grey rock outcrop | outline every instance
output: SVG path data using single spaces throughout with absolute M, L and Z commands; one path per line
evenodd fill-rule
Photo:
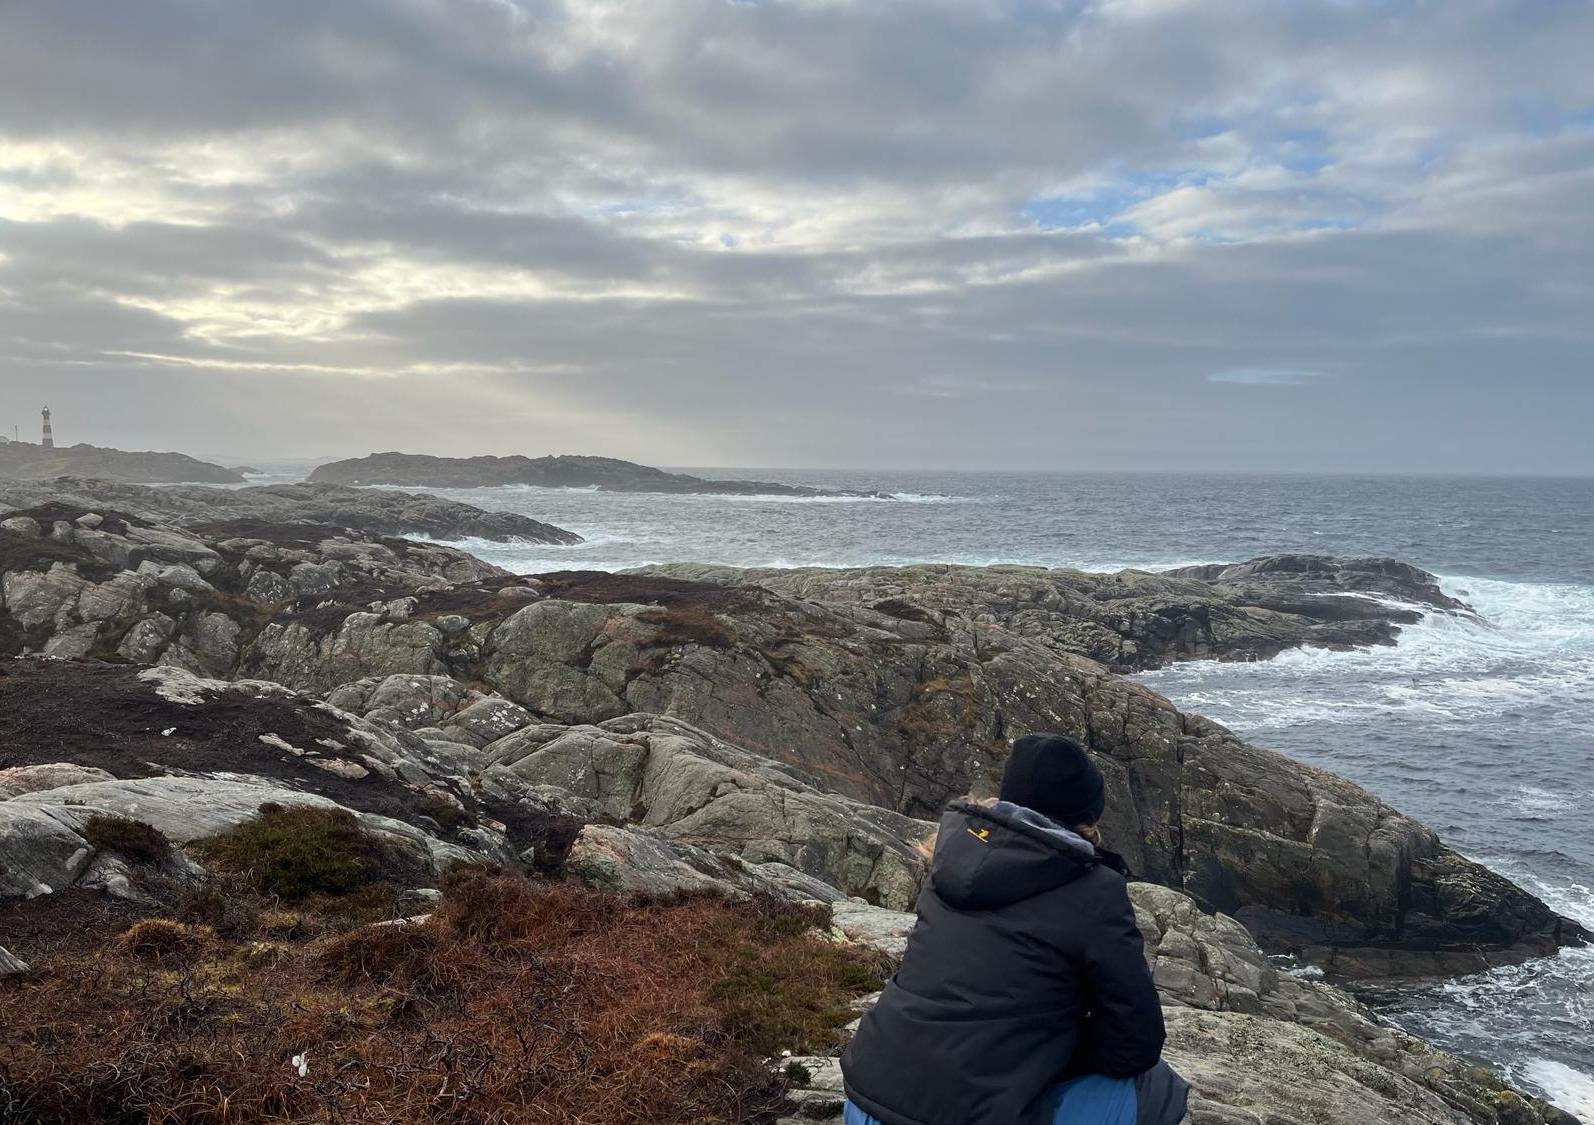
M 0 947 L 0 979 L 24 974 L 29 971 L 29 966 L 23 961 L 7 951 L 4 947 Z
M 788 768 L 749 753 L 677 720 L 634 714 L 595 726 L 532 726 L 486 746 L 487 761 L 533 784 L 554 787 L 591 801 L 602 816 L 651 830 L 670 841 L 734 856 L 749 865 L 782 864 L 853 895 L 900 909 L 911 905 L 922 883 L 933 825 L 820 790 Z
M 1191 1114 L 1195 1125 L 1262 1125 L 1275 1120 L 1314 1120 L 1332 1125 L 1475 1122 L 1575 1124 L 1568 1114 L 1515 1092 L 1491 1072 L 1437 1050 L 1379 1020 L 1341 989 L 1280 971 L 1264 955 L 1246 929 L 1231 917 L 1205 915 L 1190 898 L 1166 888 L 1136 883 L 1130 891 L 1169 1025 L 1168 1059 L 1196 1088 Z
M 1433 833 L 1348 782 L 1245 743 L 1217 724 L 1181 714 L 1166 701 L 1052 642 L 1008 629 L 1001 621 L 908 602 L 899 588 L 891 605 L 797 600 L 758 586 L 715 588 L 649 576 L 553 577 L 542 580 L 547 600 L 503 619 L 484 634 L 481 659 L 464 671 L 541 714 L 566 722 L 603 721 L 632 709 L 675 715 L 763 756 L 784 760 L 849 796 L 925 818 L 948 797 L 988 783 L 1007 739 L 1030 729 L 1060 729 L 1078 734 L 1094 750 L 1110 781 L 1110 829 L 1139 871 L 1246 919 L 1278 946 L 1335 958 L 1347 972 L 1451 971 L 1543 953 L 1582 934 L 1528 895 L 1443 847 Z
M 654 832 L 597 823 L 584 825 L 569 849 L 563 866 L 567 874 L 591 886 L 629 893 L 668 894 L 683 891 L 713 891 L 733 895 L 764 895 L 799 901 L 834 901 L 844 898 L 842 892 L 781 864 L 748 865 L 728 854 L 668 839 Z
M 362 717 L 266 682 L 210 680 L 182 670 L 14 660 L 0 665 L 0 708 L 33 739 L 0 752 L 0 898 L 84 885 L 97 858 L 80 831 L 88 816 L 107 814 L 143 820 L 179 844 L 227 831 L 269 803 L 345 808 L 436 872 L 456 858 L 529 864 L 542 871 L 565 870 L 599 885 L 626 890 L 714 889 L 804 900 L 839 900 L 854 892 L 899 906 L 911 901 L 923 873 L 922 842 L 932 826 L 822 791 L 791 773 L 675 720 L 637 714 L 596 728 L 531 724 L 481 747 L 468 721 L 521 710 L 447 680 L 402 676 L 340 687 L 332 698 L 367 710 Z M 427 739 L 404 726 L 449 719 L 449 731 L 429 727 Z
M 435 539 L 477 538 L 500 542 L 513 541 L 569 545 L 583 541 L 576 533 L 515 513 L 485 510 L 460 501 L 383 489 L 364 489 L 330 483 L 296 483 L 226 489 L 189 485 L 153 487 L 115 480 L 72 477 L 49 480 L 0 482 L 0 511 L 32 508 L 53 502 L 75 505 L 86 510 L 112 510 L 130 513 L 151 521 L 182 526 L 198 526 L 248 519 L 276 525 L 303 524 L 350 529 L 376 536 L 424 536 Z
M 345 808 L 434 873 L 454 860 L 512 861 L 517 851 L 540 841 L 505 829 L 497 802 L 474 793 L 469 778 L 424 740 L 398 727 L 353 716 L 270 683 L 209 680 L 174 667 L 137 668 L 29 660 L 0 663 L 0 708 L 29 740 L 11 738 L 0 750 L 0 895 L 33 895 L 82 883 L 96 854 L 79 830 L 93 814 L 123 816 L 150 824 L 178 844 L 234 828 L 268 803 Z
M 114 775 L 103 769 L 66 762 L 16 766 L 0 769 L 0 799 L 77 784 L 109 780 L 114 780 Z
M 434 727 L 450 718 L 467 705 L 487 698 L 446 676 L 395 675 L 381 678 L 369 677 L 341 684 L 327 695 L 326 702 L 342 710 L 359 713 L 369 718 L 386 720 L 410 730 Z
M 525 708 L 443 677 L 399 675 L 347 683 L 327 694 L 328 703 L 375 721 L 396 723 L 427 739 L 435 753 L 508 793 L 552 795 L 560 813 L 593 821 L 579 835 L 567 861 L 594 881 L 628 891 L 711 886 L 820 899 L 853 895 L 899 909 L 912 904 L 924 876 L 933 825 L 823 790 L 793 768 L 750 753 L 686 723 L 658 715 L 632 714 L 598 724 L 572 726 L 535 720 Z
M 1009 631 L 1124 672 L 1146 670 L 1187 659 L 1256 660 L 1302 646 L 1341 648 L 1393 643 L 1400 628 L 1432 610 L 1471 615 L 1469 607 L 1442 592 L 1434 575 L 1392 559 L 1351 559 L 1296 555 L 1259 558 L 1243 564 L 1190 567 L 1159 573 L 1129 570 L 1110 574 L 1019 566 L 972 567 L 943 564 L 848 569 L 818 568 L 766 570 L 687 564 L 645 568 L 642 573 L 736 586 L 754 585 L 795 598 L 861 607 L 929 622 L 944 614 L 997 623 Z
M 85 655 L 130 654 L 209 675 L 265 679 L 319 695 L 363 679 L 433 676 L 471 685 L 501 720 L 596 726 L 637 711 L 672 716 L 858 801 L 929 820 L 951 796 L 988 788 L 1011 738 L 1034 729 L 1073 732 L 1093 751 L 1109 782 L 1109 829 L 1137 871 L 1240 918 L 1270 946 L 1316 957 L 1349 974 L 1465 971 L 1546 953 L 1585 935 L 1517 887 L 1445 848 L 1434 834 L 1347 781 L 1268 752 L 1126 680 L 1088 654 L 1101 646 L 1123 667 L 1132 646 L 1140 665 L 1216 651 L 1259 654 L 1281 645 L 1377 639 L 1399 627 L 1379 601 L 1331 591 L 1353 586 L 1408 600 L 1423 597 L 1424 576 L 1390 564 L 1285 563 L 1219 579 L 943 566 L 791 573 L 676 567 L 708 582 L 656 574 L 556 574 L 518 579 L 449 549 L 303 527 L 233 536 L 148 526 L 134 518 L 57 508 L 28 510 L 42 536 L 0 530 L 0 644 Z M 485 724 L 471 736 L 429 702 L 414 730 L 466 763 L 490 742 Z M 1268 608 L 1283 580 L 1291 597 L 1314 604 L 1342 597 L 1384 616 L 1353 620 Z M 257 601 L 262 573 L 290 588 L 288 602 Z M 1430 599 L 1431 612 L 1464 612 Z
M 326 597 L 371 595 L 386 617 L 404 616 L 404 598 L 419 592 L 507 576 L 504 571 L 451 548 L 313 525 L 269 525 L 253 521 L 211 525 L 205 534 L 153 524 L 136 516 L 51 503 L 12 518 L 0 533 L 0 655 L 32 650 L 63 657 L 91 655 L 174 665 L 205 674 L 234 674 L 243 651 L 271 617 L 312 616 Z M 368 650 L 384 643 L 423 645 L 430 626 L 396 631 L 367 643 Z
M 262 805 L 340 808 L 337 803 L 313 793 L 259 782 L 195 777 L 156 777 L 72 785 L 26 794 L 0 803 L 0 852 L 4 865 L 0 872 L 0 897 L 46 894 L 72 886 L 87 871 L 96 851 L 82 832 L 91 817 L 104 815 L 131 818 L 153 826 L 176 845 L 219 835 L 257 816 Z M 368 813 L 355 813 L 361 824 L 407 855 L 421 870 L 436 874 L 455 861 L 481 861 L 481 852 L 444 841 L 404 821 Z

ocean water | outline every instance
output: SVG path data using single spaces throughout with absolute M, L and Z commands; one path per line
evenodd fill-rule
M 1182 707 L 1204 713 L 1258 742 L 1355 779 L 1398 808 L 1438 828 L 1453 846 L 1529 887 L 1561 912 L 1594 925 L 1594 480 L 1128 474 L 874 473 L 714 469 L 700 473 L 890 491 L 895 501 L 627 495 L 519 487 L 448 492 L 482 506 L 514 510 L 579 531 L 589 542 L 569 548 L 463 544 L 482 556 L 518 571 L 619 568 L 655 562 L 696 561 L 763 566 L 892 564 L 922 561 L 1063 565 L 1098 570 L 1234 560 L 1285 551 L 1394 556 L 1432 570 L 1480 612 L 1481 623 L 1436 615 L 1405 631 L 1397 647 L 1355 653 L 1293 652 L 1260 664 L 1191 663 L 1141 677 Z M 1594 1124 L 1594 951 L 1576 950 L 1523 966 L 1371 996 L 1386 1016 L 1444 1046 L 1486 1062 Z

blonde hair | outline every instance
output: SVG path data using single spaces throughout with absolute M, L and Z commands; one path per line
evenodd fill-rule
M 1075 833 L 1094 845 L 1101 846 L 1102 840 L 1098 822 L 1069 826 Z M 996 797 L 971 798 L 970 803 L 983 807 L 993 807 L 1000 799 Z M 932 833 L 927 843 L 933 849 L 936 834 Z

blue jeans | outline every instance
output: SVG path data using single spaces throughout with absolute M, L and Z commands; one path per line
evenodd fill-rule
M 1099 1075 L 1085 1075 L 1069 1080 L 1058 1087 L 1058 1103 L 1052 1120 L 1054 1125 L 1135 1125 L 1137 1112 L 1136 1080 L 1132 1079 L 1114 1079 Z M 849 1101 L 844 1106 L 844 1125 L 883 1125 Z

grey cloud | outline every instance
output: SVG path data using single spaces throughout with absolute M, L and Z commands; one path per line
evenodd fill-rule
M 0 372 L 6 382 L 24 377 L 31 370 L 69 364 L 90 367 L 116 351 L 158 351 L 182 348 L 185 326 L 172 318 L 58 285 L 28 285 L 21 292 L 0 290 Z
M 1132 0 L 889 0 L 868 4 L 659 0 L 601 6 L 510 0 L 247 4 L 157 0 L 138 9 L 68 3 L 5 6 L 0 24 L 0 402 L 49 392 L 75 424 L 122 443 L 205 447 L 213 418 L 247 408 L 258 453 L 334 454 L 398 445 L 447 452 L 583 449 L 658 461 L 1043 466 L 1473 468 L 1594 471 L 1571 420 L 1594 405 L 1587 373 L 1594 191 L 1594 9 L 1573 4 L 1351 2 L 1148 4 Z M 1036 217 L 1035 198 L 1089 199 L 1092 223 Z
M 333 259 L 323 250 L 294 235 L 240 226 L 204 226 L 140 221 L 115 228 L 91 221 L 69 218 L 37 223 L 9 222 L 0 217 L 0 244 L 7 258 L 0 266 L 0 279 L 17 274 L 31 287 L 58 283 L 84 289 L 135 294 L 163 293 L 223 282 L 284 282 L 306 273 L 333 268 Z
M 1209 374 L 1208 381 L 1216 383 L 1225 383 L 1249 386 L 1299 386 L 1323 377 L 1320 372 L 1295 369 L 1273 368 L 1235 368 Z

